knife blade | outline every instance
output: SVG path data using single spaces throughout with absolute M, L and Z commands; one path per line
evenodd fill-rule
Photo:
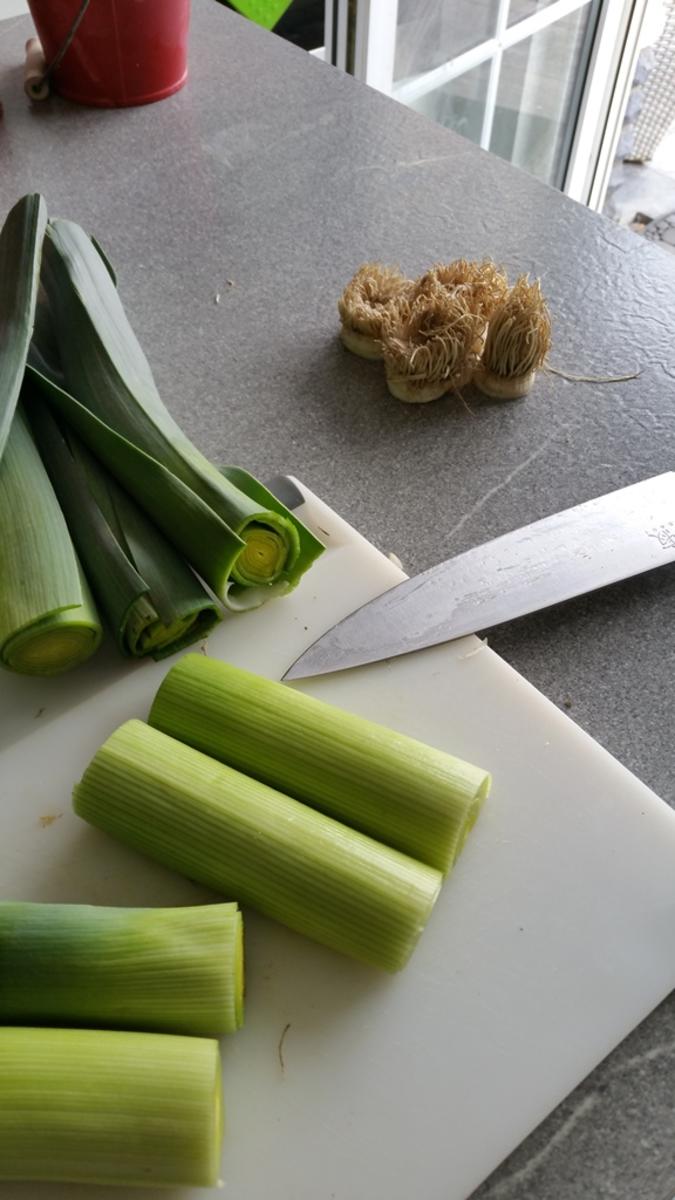
M 291 666 L 283 678 L 288 681 L 332 672 L 402 655 L 486 629 L 603 587 L 675 560 L 675 472 L 667 472 L 586 502 L 496 538 L 445 561 L 396 586 L 353 612 L 314 642 Z

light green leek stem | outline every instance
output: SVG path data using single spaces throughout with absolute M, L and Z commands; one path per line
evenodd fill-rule
M 341 824 L 221 764 L 133 719 L 119 728 L 98 751 L 74 792 L 74 810 L 82 817 L 156 860 L 337 950 L 391 971 L 404 966 L 432 909 L 443 879 L 440 873 Z
M 222 1125 L 219 1043 L 212 1039 L 92 1030 L 13 1028 L 0 1028 L 0 1179 L 57 1181 L 132 1186 L 213 1186 L 218 1182 Z
M 448 871 L 458 855 L 488 793 L 491 779 L 486 771 L 408 737 L 314 699 L 290 687 L 270 681 L 206 656 L 186 655 L 169 670 L 152 705 L 149 721 L 154 727 L 442 871 Z
M 79 905 L 0 902 L 0 1022 L 105 1027 L 206 1035 L 234 1032 L 243 1022 L 243 957 L 241 916 L 235 903 L 164 909 L 132 909 Z
M 102 629 L 86 582 L 79 565 L 63 515 L 34 443 L 22 409 L 17 408 L 0 466 L 0 664 L 12 671 L 37 675 L 54 675 L 81 664 L 97 649 L 102 635 Z

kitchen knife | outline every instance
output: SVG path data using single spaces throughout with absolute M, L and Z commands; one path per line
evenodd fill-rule
M 284 680 L 300 679 L 394 657 L 480 631 L 630 577 L 675 560 L 675 472 L 664 473 L 545 518 L 451 558 L 398 585 L 352 613 L 314 642 L 285 673 Z

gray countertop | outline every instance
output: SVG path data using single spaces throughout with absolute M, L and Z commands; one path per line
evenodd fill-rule
M 206 0 L 196 0 L 192 26 L 190 80 L 185 90 L 153 107 L 111 111 L 81 109 L 56 99 L 31 109 L 21 90 L 22 47 L 31 27 L 26 17 L 0 23 L 0 211 L 29 189 L 43 191 L 52 214 L 69 216 L 96 233 L 117 268 L 124 301 L 168 405 L 196 442 L 216 461 L 239 462 L 261 477 L 287 471 L 298 476 L 379 547 L 397 554 L 410 574 L 521 524 L 675 466 L 675 258 L 577 205 L 468 143 Z M 553 364 L 579 376 L 641 372 L 638 379 L 619 384 L 574 383 L 542 373 L 530 398 L 510 405 L 448 398 L 426 406 L 403 406 L 387 395 L 380 368 L 347 355 L 336 340 L 336 298 L 356 267 L 367 258 L 397 263 L 409 274 L 457 256 L 493 256 L 514 275 L 524 270 L 540 276 L 554 316 Z M 675 633 L 675 570 L 672 566 L 489 633 L 489 644 L 663 798 L 675 803 Z M 675 1193 L 675 1000 L 671 995 L 475 1193 L 475 1200 L 670 1200 Z

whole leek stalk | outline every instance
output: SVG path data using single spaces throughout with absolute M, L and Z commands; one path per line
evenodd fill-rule
M 0 1024 L 92 1026 L 214 1036 L 235 1031 L 243 1022 L 243 958 L 242 919 L 235 902 L 174 908 L 137 909 L 8 901 L 0 903 Z
M 46 205 L 38 194 L 29 195 L 23 197 L 10 211 L 0 233 L 0 461 L 4 452 L 20 393 L 35 317 L 43 240 L 47 221 Z
M 100 644 L 102 630 L 90 592 L 80 566 L 60 507 L 31 435 L 24 413 L 19 407 L 15 412 L 0 466 L 0 664 L 13 671 L 37 675 L 54 675 L 76 666 L 91 656 Z
M 165 733 L 316 808 L 446 873 L 454 863 L 490 789 L 489 772 L 406 736 L 312 698 L 296 690 L 204 656 L 188 655 L 175 664 L 163 679 L 150 711 L 149 723 Z
M 443 880 L 440 873 L 170 738 L 133 719 L 120 727 L 98 750 L 74 791 L 74 809 L 81 817 L 169 867 L 251 907 L 336 950 L 393 972 L 406 963 L 430 914 Z
M 33 387 L 28 387 L 27 409 L 36 440 L 88 578 L 120 651 L 125 655 L 163 657 L 207 636 L 220 617 L 220 609 L 180 555 L 73 433 L 61 424 Z
M 0 1180 L 38 1180 L 133 1186 L 214 1186 L 218 1182 L 222 1133 L 221 1073 L 218 1043 L 213 1039 L 114 1031 L 0 1027 Z
M 95 246 L 80 227 L 65 220 L 48 224 L 43 256 L 42 281 L 48 298 L 65 379 L 65 390 L 123 440 L 116 444 L 117 460 L 129 444 L 153 459 L 184 485 L 181 493 L 184 504 L 194 496 L 223 522 L 222 550 L 212 563 L 190 560 L 220 597 L 233 607 L 249 607 L 293 586 L 323 547 L 281 504 L 261 505 L 259 491 L 251 495 L 214 467 L 195 447 L 172 418 L 160 398 L 147 361 L 127 319 L 112 278 Z M 162 517 L 162 495 L 149 496 L 147 487 L 136 483 L 137 466 L 119 473 L 111 458 L 105 458 L 106 465 L 167 532 L 172 523 L 171 503 Z M 89 432 L 80 424 L 78 431 L 85 442 Z M 185 554 L 189 552 L 184 539 L 178 543 Z M 100 447 L 89 442 L 90 448 L 100 455 Z

